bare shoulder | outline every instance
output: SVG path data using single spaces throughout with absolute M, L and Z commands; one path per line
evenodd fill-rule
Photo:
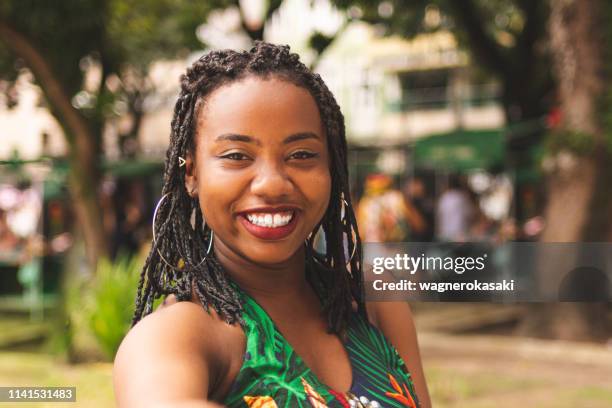
M 228 337 L 232 337 L 232 327 L 224 323 L 214 313 L 208 314 L 200 304 L 186 301 L 166 305 L 145 317 L 132 328 L 123 340 L 116 354 L 113 370 L 113 380 L 118 407 L 132 407 L 145 406 L 153 401 L 175 401 L 187 399 L 207 399 L 214 391 L 218 381 L 226 371 L 225 367 L 233 351 L 232 347 L 228 347 Z
M 119 349 L 118 356 L 125 350 L 134 351 L 130 348 L 141 349 L 149 349 L 173 351 L 179 343 L 185 343 L 189 350 L 204 352 L 211 342 L 209 336 L 199 336 L 202 331 L 206 332 L 208 328 L 214 324 L 213 320 L 200 305 L 190 302 L 178 302 L 159 308 L 154 312 L 146 316 L 141 320 L 128 332 Z
M 381 331 L 398 350 L 400 354 L 404 351 L 410 350 L 410 354 L 418 350 L 417 341 L 417 334 L 413 316 L 410 306 L 407 302 L 368 302 L 366 305 L 370 322 Z
M 400 325 L 407 323 L 413 324 L 412 310 L 410 306 L 407 302 L 366 302 L 366 308 L 371 323 L 380 329 L 381 322 L 392 323 L 394 319 Z

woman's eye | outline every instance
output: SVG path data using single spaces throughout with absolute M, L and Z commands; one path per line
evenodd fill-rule
M 290 155 L 291 158 L 299 159 L 302 160 L 312 158 L 318 156 L 316 155 L 318 154 L 305 151 L 299 151 Z
M 239 161 L 243 160 L 247 160 L 249 158 L 245 154 L 237 152 L 232 152 L 234 153 L 230 153 L 223 156 L 221 156 L 221 158 L 225 158 L 227 159 Z

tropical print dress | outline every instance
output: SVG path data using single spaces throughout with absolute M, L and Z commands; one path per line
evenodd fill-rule
M 380 331 L 355 312 L 353 313 L 347 332 L 347 339 L 344 345 L 348 354 L 352 369 L 352 384 L 348 393 L 340 393 L 323 384 L 313 373 L 282 335 L 264 309 L 252 298 L 236 286 L 243 302 L 243 318 L 245 322 L 246 349 L 243 364 L 227 396 L 223 402 L 227 407 L 256 408 L 296 407 L 311 408 L 362 408 L 405 407 L 418 408 L 419 404 L 410 375 L 403 361 L 395 349 Z

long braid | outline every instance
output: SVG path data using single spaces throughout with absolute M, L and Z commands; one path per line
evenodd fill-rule
M 322 228 L 326 239 L 326 252 L 323 256 L 314 252 L 312 239 L 306 241 L 306 253 L 309 272 L 318 274 L 325 295 L 323 306 L 327 316 L 329 332 L 343 333 L 348 323 L 353 301 L 357 302 L 359 314 L 366 315 L 363 291 L 361 258 L 362 254 L 361 243 L 351 202 L 348 180 L 347 147 L 343 115 L 333 96 L 319 75 L 311 72 L 287 46 L 280 46 L 258 41 L 251 50 L 240 52 L 229 50 L 212 51 L 195 62 L 181 78 L 181 91 L 175 107 L 171 128 L 170 145 L 167 151 L 164 173 L 163 200 L 159 205 L 154 227 L 156 237 L 144 265 L 138 285 L 135 312 L 132 325 L 152 311 L 153 302 L 161 296 L 174 293 L 179 301 L 190 300 L 194 294 L 207 310 L 212 307 L 230 323 L 237 322 L 243 324 L 240 299 L 229 278 L 212 251 L 206 254 L 212 235 L 204 219 L 197 199 L 190 196 L 184 187 L 185 169 L 179 165 L 179 157 L 185 157 L 195 146 L 197 116 L 210 93 L 223 85 L 251 75 L 264 78 L 273 77 L 288 81 L 309 91 L 317 104 L 327 137 L 332 181 L 331 199 L 325 215 L 313 233 Z M 345 250 L 354 255 L 347 263 Z M 349 204 L 345 207 L 343 199 Z

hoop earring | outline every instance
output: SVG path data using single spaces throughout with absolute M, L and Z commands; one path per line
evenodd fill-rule
M 350 207 L 348 203 L 344 197 L 344 192 L 341 192 L 341 223 L 345 226 L 349 225 L 348 224 L 345 216 L 346 214 L 346 209 Z M 348 262 L 345 264 L 348 266 L 352 260 L 355 254 L 357 246 L 355 242 L 354 247 Z M 350 231 L 351 235 L 353 234 L 354 230 L 352 224 L 350 227 Z
M 165 193 L 160 199 L 156 205 L 153 215 L 152 225 L 153 245 L 155 245 L 156 239 L 155 228 L 155 224 L 157 213 L 163 201 L 170 193 Z M 204 257 L 195 267 L 196 268 L 202 265 L 207 258 L 209 254 L 212 247 L 213 237 L 214 237 L 214 233 L 211 228 L 211 233 L 208 247 L 206 253 Z M 163 262 L 172 269 L 176 270 L 180 270 L 183 268 L 178 268 L 170 264 L 164 257 L 158 247 L 157 252 Z
M 348 202 L 344 199 L 344 195 L 345 194 L 341 193 L 341 221 L 342 225 L 347 225 L 345 217 L 346 212 L 345 208 L 348 208 L 349 206 Z M 357 245 L 354 245 L 353 250 L 349 259 L 347 263 L 346 261 L 346 266 L 348 266 L 352 260 L 355 254 Z M 308 245 L 307 242 L 309 239 L 313 239 L 313 233 L 311 232 L 305 241 L 305 245 Z M 351 235 L 354 231 L 352 225 L 351 227 Z M 319 224 L 319 228 L 317 228 L 316 232 L 318 233 L 320 229 L 320 225 Z

